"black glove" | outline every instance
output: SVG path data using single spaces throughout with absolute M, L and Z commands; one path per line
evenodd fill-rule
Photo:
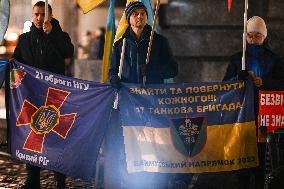
M 143 64 L 139 65 L 139 68 L 142 76 L 146 76 L 147 70 L 147 65 L 146 64 Z
M 241 70 L 237 75 L 237 79 L 240 80 L 244 81 L 248 79 L 249 75 L 249 72 L 246 70 Z
M 115 88 L 118 89 L 120 89 L 121 85 L 120 81 L 121 83 L 121 81 L 120 77 L 116 75 L 113 75 L 110 80 L 111 85 Z

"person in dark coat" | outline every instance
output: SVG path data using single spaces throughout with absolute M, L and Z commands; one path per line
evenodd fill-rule
M 54 18 L 52 18 L 52 13 L 50 8 L 50 19 L 47 23 L 43 23 L 44 15 L 44 5 L 42 6 L 43 1 L 39 1 L 40 3 L 35 3 L 33 10 L 33 22 L 29 32 L 21 34 L 19 37 L 19 41 L 12 56 L 14 59 L 27 65 L 55 73 L 64 75 L 65 69 L 65 65 L 64 60 L 73 56 L 74 51 L 74 47 L 68 34 L 62 31 L 58 21 Z
M 222 81 L 225 81 L 238 76 L 241 77 L 246 75 L 251 74 L 254 84 L 257 90 L 284 90 L 283 81 L 284 77 L 283 73 L 284 69 L 284 65 L 279 56 L 273 53 L 268 46 L 267 35 L 267 31 L 265 23 L 263 19 L 257 16 L 255 16 L 248 20 L 247 29 L 247 40 L 246 65 L 246 71 L 242 71 L 242 52 L 238 52 L 232 56 L 225 75 Z
M 146 75 L 146 84 L 160 84 L 164 83 L 164 79 L 175 77 L 178 73 L 178 66 L 173 56 L 168 42 L 166 38 L 159 34 L 155 33 L 153 39 L 153 44 L 151 48 L 151 54 L 149 63 L 146 66 L 146 59 L 151 31 L 151 27 L 145 23 L 147 23 L 148 16 L 146 8 L 143 3 L 136 1 L 127 5 L 125 12 L 127 21 L 130 25 L 121 39 L 114 43 L 109 72 L 110 83 L 116 88 L 120 88 L 120 82 L 142 84 L 143 82 L 143 76 Z M 143 172 L 141 173 L 128 173 L 126 167 L 124 147 L 122 129 L 121 124 L 117 115 L 118 110 L 113 112 L 115 112 L 113 117 L 116 117 L 117 121 L 112 121 L 113 124 L 110 127 L 110 134 L 106 136 L 106 161 L 112 161 L 111 165 L 106 165 L 105 178 L 108 179 L 105 183 L 105 188 L 122 189 L 133 188 L 137 189 L 160 188 L 166 188 L 167 183 L 169 178 L 168 174 Z M 124 61 L 121 79 L 118 75 L 122 47 L 124 37 L 126 40 L 126 44 L 124 57 Z M 113 162 L 113 157 L 117 157 L 116 163 Z
M 128 83 L 142 83 L 143 75 L 146 75 L 146 83 L 163 83 L 165 79 L 172 78 L 176 76 L 178 72 L 178 66 L 174 58 L 167 39 L 161 35 L 155 32 L 154 35 L 149 64 L 146 65 L 146 59 L 148 48 L 151 32 L 151 27 L 145 23 L 147 23 L 147 12 L 146 8 L 143 3 L 133 2 L 128 5 L 125 12 L 129 25 L 130 25 L 121 39 L 114 44 L 113 49 L 111 60 L 110 70 L 109 71 L 110 83 L 114 85 L 118 84 L 120 81 Z M 125 57 L 123 67 L 121 80 L 118 76 L 118 72 L 120 61 L 123 39 L 126 39 Z
M 64 75 L 65 69 L 65 61 L 69 59 L 73 56 L 74 51 L 74 47 L 68 34 L 62 31 L 58 21 L 52 17 L 52 9 L 50 5 L 48 5 L 48 10 L 49 12 L 47 21 L 44 21 L 45 13 L 45 2 L 39 1 L 33 6 L 32 19 L 33 23 L 30 29 L 30 32 L 24 33 L 19 36 L 19 41 L 12 56 L 12 58 L 18 61 L 27 65 L 31 66 L 58 74 Z M 40 189 L 40 168 L 38 167 L 27 164 L 26 167 L 28 174 L 25 184 L 20 188 L 25 189 Z M 56 187 L 61 189 L 65 188 L 65 175 L 55 172 Z
M 225 75 L 223 81 L 229 80 L 233 78 L 236 78 L 240 80 L 245 80 L 250 75 L 253 81 L 255 90 L 255 108 L 256 125 L 258 125 L 257 121 L 258 113 L 258 90 L 284 90 L 284 65 L 280 58 L 270 50 L 268 46 L 267 35 L 267 30 L 265 22 L 262 18 L 257 16 L 254 16 L 248 20 L 247 25 L 247 46 L 246 57 L 245 70 L 242 70 L 242 52 L 233 55 L 229 64 Z M 255 177 L 256 181 L 256 188 L 264 188 L 265 164 L 265 143 L 258 143 L 259 162 L 259 166 L 254 172 Z M 240 174 L 240 180 L 241 188 L 245 189 L 249 187 L 249 177 L 245 174 Z M 266 134 L 266 127 L 261 128 L 261 133 Z

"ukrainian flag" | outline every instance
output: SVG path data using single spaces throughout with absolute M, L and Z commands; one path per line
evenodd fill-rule
M 115 19 L 114 12 L 115 4 L 114 0 L 110 0 L 110 4 L 108 13 L 107 22 L 106 32 L 105 37 L 104 54 L 103 58 L 102 75 L 102 82 L 107 82 L 108 78 L 108 74 L 110 62 L 111 55 L 112 49 L 115 33 Z
M 122 37 L 126 30 L 129 25 L 126 18 L 125 11 L 124 12 L 119 22 L 116 32 L 115 38 L 115 42 L 119 40 Z M 127 0 L 127 2 L 126 6 L 130 3 L 135 1 L 137 0 Z
M 77 4 L 80 6 L 84 13 L 85 14 L 97 7 L 106 1 L 107 0 L 77 0 Z

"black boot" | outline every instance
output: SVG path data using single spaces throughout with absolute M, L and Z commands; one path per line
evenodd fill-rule
M 66 176 L 63 174 L 56 172 L 54 172 L 54 177 L 56 184 L 56 189 L 66 189 L 66 183 L 65 185 Z
M 26 164 L 26 168 L 28 175 L 27 180 L 26 180 L 24 185 L 20 187 L 22 188 L 20 189 L 40 189 L 40 168 L 32 165 Z

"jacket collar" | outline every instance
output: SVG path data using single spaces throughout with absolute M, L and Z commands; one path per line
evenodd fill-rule
M 30 29 L 30 32 L 33 34 L 39 35 L 43 35 L 44 33 L 43 29 L 42 28 L 40 29 L 35 26 L 33 22 L 32 25 Z
M 129 37 L 133 40 L 137 41 L 138 42 L 144 40 L 149 40 L 151 33 L 151 28 L 147 23 L 143 29 L 140 39 L 137 39 L 137 38 L 134 32 L 131 28 L 130 25 L 127 29 L 124 35 L 124 37 Z

